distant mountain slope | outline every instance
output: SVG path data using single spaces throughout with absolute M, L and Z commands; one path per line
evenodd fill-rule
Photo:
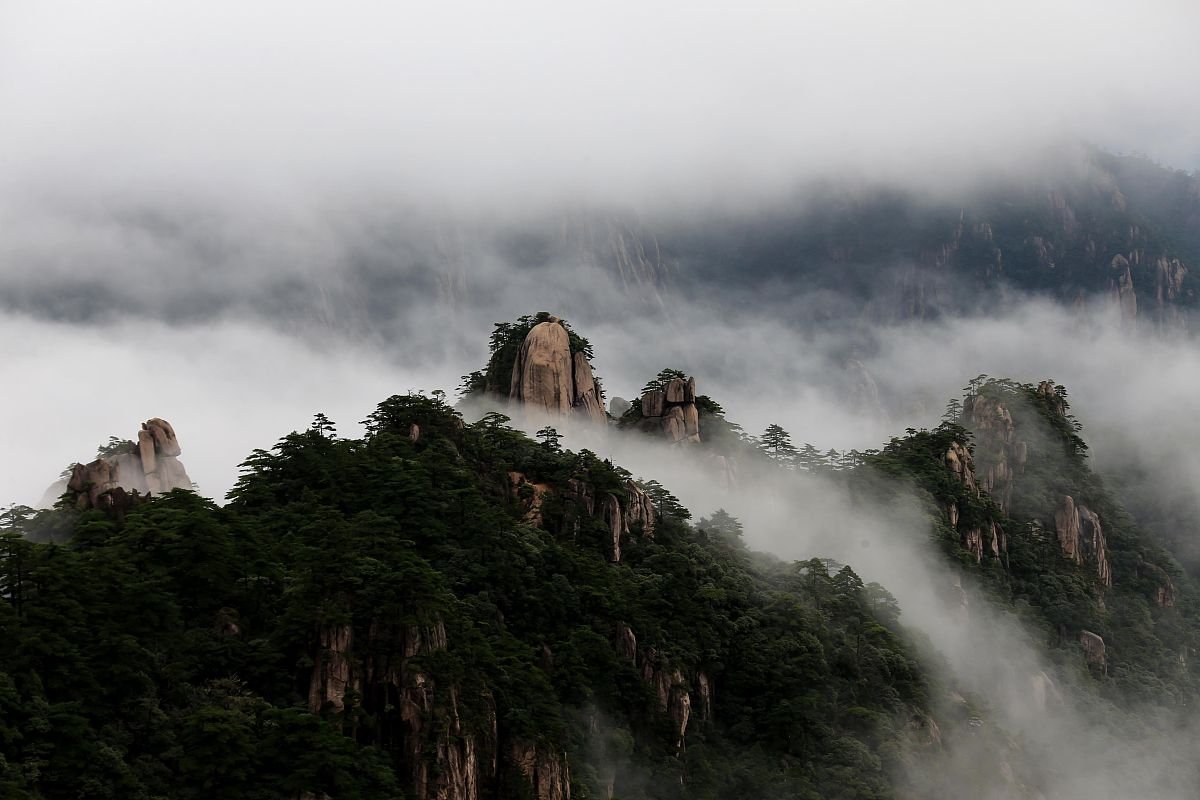
M 491 318 L 495 307 L 522 308 L 532 296 L 572 318 L 615 321 L 650 314 L 666 320 L 689 298 L 731 309 L 753 307 L 793 324 L 915 320 L 997 309 L 1028 292 L 1072 305 L 1094 297 L 1112 297 L 1129 325 L 1172 331 L 1190 330 L 1198 300 L 1196 271 L 1200 268 L 1200 178 L 1141 159 L 1073 148 L 1039 165 L 1015 164 L 1012 174 L 961 182 L 969 188 L 930 190 L 841 177 L 797 188 L 791 197 L 734 209 L 643 212 L 581 205 L 509 221 L 437 217 L 384 203 L 340 210 L 314 232 L 298 221 L 301 231 L 214 224 L 221 210 L 195 207 L 112 208 L 107 216 L 81 211 L 77 227 L 112 232 L 112 240 L 138 243 L 115 251 L 98 235 L 65 253 L 36 240 L 6 252 L 14 268 L 0 271 L 0 309 L 70 321 L 153 319 L 182 324 L 238 314 L 267 321 L 288 332 L 316 332 L 395 342 L 407 337 L 406 320 Z
M 733 291 L 752 295 L 767 286 L 777 295 L 820 294 L 828 300 L 804 309 L 817 317 L 903 320 L 999 309 L 1017 293 L 1042 294 L 1069 305 L 1102 294 L 1118 302 L 1128 323 L 1163 329 L 1186 330 L 1197 303 L 1196 270 L 1200 263 L 1200 177 L 1165 168 L 1142 159 L 1088 151 L 1080 162 L 1070 153 L 1041 178 L 1002 178 L 953 195 L 930 196 L 901 187 L 882 188 L 833 182 L 812 188 L 791 208 L 782 206 L 725 219 L 706 220 L 691 229 L 657 233 L 663 251 L 679 262 L 681 276 L 700 285 L 733 283 Z

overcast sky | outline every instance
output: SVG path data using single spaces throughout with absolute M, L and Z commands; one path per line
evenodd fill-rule
M 392 193 L 457 203 L 526 205 L 563 198 L 650 202 L 780 188 L 798 175 L 851 165 L 874 173 L 923 171 L 935 161 L 951 172 L 986 156 L 1001 160 L 1052 137 L 1080 136 L 1120 151 L 1140 151 L 1182 168 L 1200 168 L 1200 106 L 1194 96 L 1200 70 L 1200 5 L 1190 0 L 1011 0 L 1004 2 L 840 0 L 797 2 L 412 2 L 203 2 L 4 0 L 0 5 L 0 183 L 6 199 L 46 194 L 102 200 L 110 195 L 245 192 L 286 204 L 309 192 Z

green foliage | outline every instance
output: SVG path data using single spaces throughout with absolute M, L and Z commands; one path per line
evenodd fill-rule
M 677 379 L 686 381 L 687 377 L 685 373 L 677 369 L 669 368 L 664 368 L 653 378 L 644 385 L 641 391 L 642 395 L 654 390 L 665 390 L 670 381 Z
M 955 479 L 946 466 L 946 454 L 953 443 L 972 449 L 978 466 L 996 455 L 976 443 L 960 417 L 931 430 L 910 431 L 866 459 L 871 472 L 915 483 L 928 494 L 930 514 L 942 549 L 967 569 L 976 571 L 996 602 L 1018 609 L 1043 635 L 1047 646 L 1078 652 L 1075 642 L 1081 629 L 1103 635 L 1109 652 L 1109 675 L 1100 688 L 1113 703 L 1160 703 L 1168 714 L 1175 698 L 1192 697 L 1200 690 L 1200 673 L 1177 656 L 1181 648 L 1200 646 L 1200 639 L 1188 621 L 1197 619 L 1194 592 L 1182 571 L 1150 531 L 1140 528 L 1089 467 L 1080 424 L 1072 415 L 1063 386 L 1040 392 L 1036 385 L 979 375 L 963 391 L 1001 405 L 1012 416 L 1013 438 L 1026 448 L 1006 511 L 985 492 L 979 493 Z M 1063 555 L 1054 519 L 1067 495 L 1100 516 L 1113 586 L 1105 586 L 1097 574 L 1095 554 L 1088 551 L 1081 564 Z M 988 553 L 980 564 L 965 552 L 959 532 L 996 524 L 1006 534 L 1007 547 L 997 560 Z M 1173 607 L 1160 607 L 1155 599 L 1169 581 L 1176 594 Z M 861 491 L 886 492 L 865 473 L 855 477 Z M 957 530 L 948 527 L 944 510 L 953 504 L 959 516 Z M 993 436 L 983 436 L 987 448 L 995 447 Z M 962 414 L 962 404 L 950 407 Z
M 578 796 L 602 796 L 611 763 L 625 765 L 615 779 L 618 797 L 890 797 L 881 747 L 904 747 L 894 719 L 923 704 L 927 688 L 897 630 L 895 601 L 845 568 L 831 575 L 820 562 L 789 565 L 747 551 L 738 521 L 723 511 L 694 524 L 668 489 L 652 480 L 639 482 L 658 512 L 652 537 L 637 529 L 624 537 L 622 562 L 612 563 L 610 526 L 572 500 L 584 486 L 597 501 L 611 494 L 624 508 L 629 473 L 587 451 L 574 453 L 528 439 L 495 413 L 467 426 L 438 394 L 388 397 L 367 419 L 364 439 L 340 439 L 326 417 L 249 456 L 225 508 L 180 490 L 135 507 L 120 524 L 94 512 L 7 510 L 0 520 L 0 633 L 11 646 L 0 651 L 0 781 L 6 797 L 285 798 L 305 792 L 348 798 L 397 798 L 409 785 L 409 732 L 383 686 L 367 681 L 348 690 L 343 707 L 308 708 L 309 690 L 331 630 L 349 630 L 353 663 L 378 675 L 383 664 L 406 664 L 435 686 L 432 737 L 449 725 L 452 687 L 457 724 L 501 756 L 498 797 L 520 797 L 523 777 L 504 761 L 512 741 L 567 747 Z M 695 703 L 701 674 L 715 688 L 711 718 L 703 721 L 697 704 L 682 753 L 645 669 L 680 674 Z M 49 515 L 68 520 L 75 533 L 67 545 L 36 544 L 22 536 Z M 411 654 L 409 632 L 445 629 L 445 645 Z M 513 494 L 511 473 L 540 488 L 539 526 L 526 516 L 534 491 Z M 636 664 L 616 647 L 624 625 L 637 633 Z
M 769 457 L 785 466 L 793 466 L 797 460 L 798 452 L 792 443 L 790 434 L 780 426 L 776 424 L 770 424 L 759 439 L 759 445 Z

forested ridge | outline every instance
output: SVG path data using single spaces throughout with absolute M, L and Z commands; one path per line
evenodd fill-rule
M 180 489 L 132 508 L 120 523 L 95 511 L 10 509 L 5 516 L 2 617 L 3 786 L 6 797 L 396 797 L 455 791 L 475 781 L 480 797 L 546 796 L 547 773 L 562 769 L 574 796 L 643 797 L 889 797 L 890 779 L 919 739 L 926 686 L 885 589 L 863 585 L 851 569 L 818 561 L 790 564 L 747 550 L 737 521 L 722 513 L 693 522 L 665 490 L 657 490 L 654 533 L 631 532 L 620 563 L 611 563 L 605 523 L 573 511 L 561 495 L 546 499 L 538 526 L 510 488 L 512 471 L 559 488 L 572 478 L 620 498 L 626 472 L 588 452 L 572 453 L 526 438 L 493 415 L 469 426 L 437 396 L 390 397 L 371 415 L 365 439 L 341 439 L 325 419 L 252 456 L 224 508 Z M 65 515 L 72 534 L 58 543 L 35 541 Z M 691 720 L 679 721 L 685 694 Z
M 566 451 L 552 425 L 530 439 L 495 410 L 470 423 L 436 391 L 388 397 L 366 420 L 363 439 L 342 438 L 326 416 L 249 456 L 224 506 L 180 489 L 148 498 L 121 494 L 96 508 L 69 495 L 52 511 L 10 506 L 0 519 L 0 795 L 14 798 L 538 798 L 930 798 L 965 791 L 1031 799 L 1064 768 L 1007 732 L 1005 712 L 957 683 L 930 640 L 901 624 L 901 608 L 889 590 L 826 558 L 789 562 L 747 548 L 740 521 L 721 509 L 698 520 L 654 476 L 637 476 L 588 450 Z M 876 451 L 820 454 L 776 425 L 750 437 L 678 370 L 664 369 L 609 431 L 665 448 L 659 421 L 641 403 L 687 407 L 698 416 L 694 456 L 797 479 L 824 481 L 863 507 L 885 509 L 915 497 L 927 527 L 913 547 L 933 546 L 965 579 L 953 590 L 1004 610 L 1033 632 L 1052 672 L 1008 677 L 1047 696 L 1083 698 L 1094 725 L 1148 741 L 1175 736 L 1194 701 L 1197 618 L 1194 585 L 1153 532 L 1141 529 L 1093 472 L 1062 386 L 977 377 L 935 430 L 909 430 Z M 497 392 L 537 325 L 566 325 L 543 313 L 497 327 L 488 371 L 466 377 L 464 393 Z M 563 346 L 586 355 L 591 345 L 573 332 Z

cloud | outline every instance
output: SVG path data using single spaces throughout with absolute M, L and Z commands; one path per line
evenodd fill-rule
M 160 415 L 175 425 L 183 448 L 181 459 L 201 494 L 221 500 L 237 476 L 237 466 L 255 448 L 269 449 L 287 432 L 307 427 L 316 411 L 324 412 L 337 423 L 343 435 L 361 435 L 360 421 L 390 394 L 447 384 L 453 377 L 445 365 L 418 359 L 400 368 L 377 353 L 361 350 L 329 350 L 285 336 L 259 326 L 235 322 L 206 323 L 203 327 L 176 327 L 152 321 L 81 327 L 0 314 L 0 340 L 25 343 L 7 357 L 8 388 L 0 405 L 6 422 L 0 429 L 0 503 L 34 504 L 66 465 L 94 458 L 95 447 L 112 435 L 133 439 L 142 421 Z
M 153 200 L 186 191 L 201 197 L 256 198 L 286 205 L 304 197 L 398 196 L 427 207 L 445 204 L 488 211 L 572 201 L 681 205 L 786 190 L 799 178 L 852 167 L 867 174 L 946 181 L 983 163 L 995 169 L 1048 139 L 1083 137 L 1114 148 L 1141 150 L 1184 167 L 1200 167 L 1195 144 L 1200 114 L 1190 92 L 1200 59 L 1191 41 L 1200 11 L 1184 0 L 1109 3 L 1101 14 L 1085 0 L 965 6 L 944 0 L 897 5 L 860 0 L 795 4 L 587 3 L 568 6 L 536 0 L 401 5 L 371 2 L 157 3 L 123 0 L 105 5 L 55 2 L 6 6 L 0 18 L 0 104 L 8 110 L 0 166 L 7 201 L 65 193 L 107 203 L 132 195 Z

